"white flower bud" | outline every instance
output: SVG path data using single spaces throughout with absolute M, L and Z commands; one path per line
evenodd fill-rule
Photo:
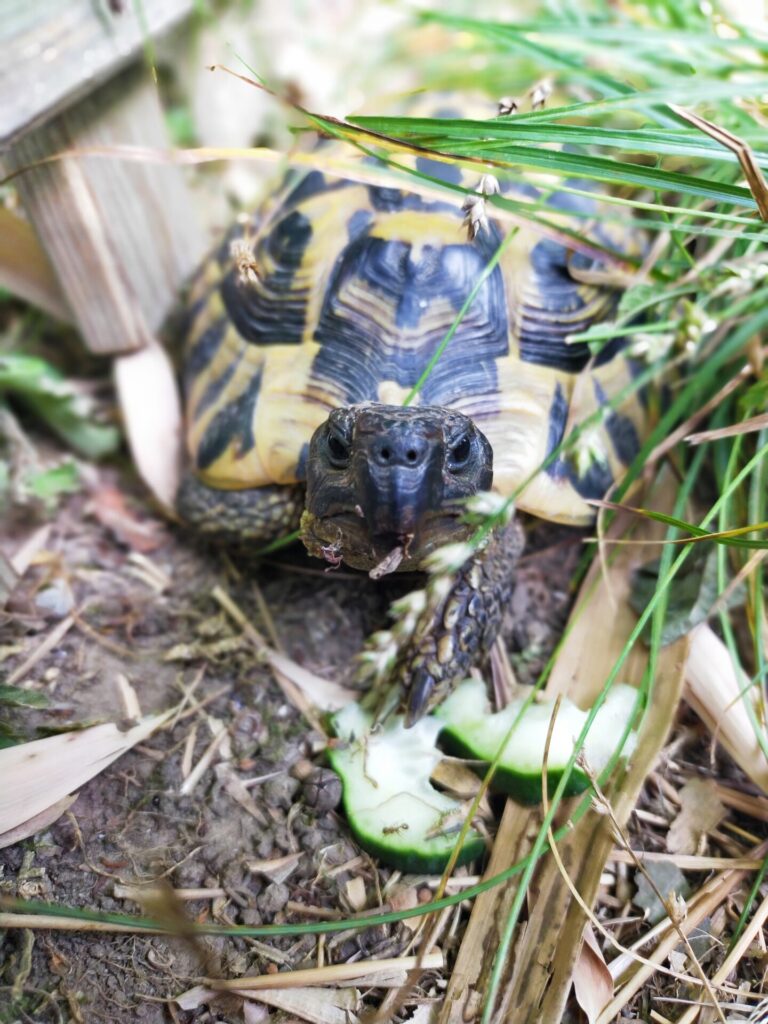
M 485 199 L 481 196 L 475 196 L 469 195 L 465 198 L 462 208 L 465 213 L 464 224 L 467 229 L 470 240 L 472 240 L 476 237 L 480 230 L 489 230 L 489 224 L 486 209 Z
M 465 506 L 468 512 L 481 517 L 502 517 L 505 523 L 511 521 L 514 515 L 514 503 L 510 500 L 495 492 L 480 492 L 467 500 Z
M 365 648 L 358 656 L 358 661 L 367 673 L 378 678 L 384 678 L 393 668 L 398 652 L 398 646 L 393 635 L 390 631 L 379 631 L 371 635 Z
M 548 79 L 543 79 L 530 90 L 529 94 L 532 110 L 542 109 L 553 90 L 552 82 Z
M 417 615 L 424 611 L 427 601 L 426 591 L 422 589 L 410 592 L 398 600 L 392 603 L 390 607 L 393 614 L 398 616 Z
M 628 350 L 630 355 L 636 358 L 643 358 L 646 362 L 651 363 L 666 355 L 674 345 L 675 337 L 671 332 L 657 333 L 650 333 L 638 332 L 633 338 Z
M 500 186 L 498 180 L 494 175 L 486 173 L 481 178 L 475 191 L 484 196 L 498 194 L 500 191 Z
M 437 607 L 445 601 L 451 592 L 453 585 L 453 581 L 451 575 L 436 575 L 430 578 L 428 585 L 428 594 L 431 607 Z
M 259 279 L 258 268 L 251 245 L 241 237 L 233 240 L 230 244 L 229 254 L 234 263 L 238 273 L 238 283 L 243 286 L 257 284 Z
M 434 574 L 451 574 L 458 571 L 475 552 L 471 544 L 464 542 L 459 542 L 446 545 L 432 552 L 425 561 L 425 567 L 428 572 Z

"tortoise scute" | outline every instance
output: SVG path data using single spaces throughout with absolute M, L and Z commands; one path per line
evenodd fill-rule
M 461 193 L 436 200 L 370 180 L 383 170 L 381 160 L 360 156 L 361 181 L 326 177 L 321 171 L 292 172 L 255 217 L 239 225 L 197 279 L 191 296 L 186 360 L 187 444 L 193 465 L 209 486 L 226 492 L 302 482 L 310 437 L 333 409 L 366 402 L 401 404 L 424 372 L 506 234 L 507 226 L 493 221 L 471 241 L 465 233 Z M 600 250 L 641 251 L 636 234 L 621 225 L 600 223 L 600 196 L 540 195 L 535 185 L 501 181 L 501 192 L 550 203 L 561 225 L 582 243 L 575 251 L 531 225 L 519 226 L 494 270 L 485 279 L 413 403 L 457 410 L 472 418 L 494 447 L 494 488 L 508 496 L 532 478 L 518 499 L 519 507 L 558 521 L 586 524 L 594 514 L 584 499 L 601 495 L 621 474 L 638 449 L 645 419 L 640 395 L 623 399 L 622 406 L 598 418 L 599 409 L 615 405 L 619 394 L 629 394 L 635 368 L 625 355 L 623 338 L 608 343 L 598 357 L 568 337 L 614 315 L 619 293 L 594 281 L 590 271 L 602 268 Z M 535 471 L 565 440 L 566 430 L 590 418 L 600 458 L 580 462 L 564 451 L 542 472 Z M 410 160 L 423 174 L 475 190 L 478 176 L 448 163 L 419 156 Z M 332 156 L 332 142 L 322 150 Z

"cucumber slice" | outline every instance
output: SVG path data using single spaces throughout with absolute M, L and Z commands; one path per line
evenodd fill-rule
M 514 721 L 521 712 L 523 698 L 513 701 L 500 712 L 492 713 L 483 681 L 471 679 L 461 684 L 435 712 L 435 717 L 444 724 L 440 743 L 451 753 L 488 763 L 494 759 Z M 505 792 L 521 802 L 532 803 L 541 801 L 543 759 L 554 703 L 530 704 L 524 712 L 508 741 L 491 784 L 494 790 Z M 637 699 L 637 691 L 630 686 L 618 685 L 612 688 L 598 712 L 583 747 L 586 760 L 598 775 L 610 760 L 633 713 Z M 561 702 L 550 743 L 547 766 L 548 792 L 552 792 L 560 780 L 588 714 L 566 698 Z M 588 778 L 577 766 L 572 772 L 565 793 L 572 796 L 588 787 Z M 630 732 L 621 753 L 622 757 L 630 756 L 636 744 L 636 734 Z M 485 774 L 482 766 L 478 773 Z
M 331 720 L 338 742 L 327 750 L 331 767 L 340 775 L 343 786 L 343 805 L 351 830 L 361 847 L 391 866 L 407 872 L 438 873 L 446 866 L 458 838 L 458 831 L 453 816 L 460 806 L 457 801 L 435 789 L 429 782 L 431 772 L 442 756 L 435 743 L 443 724 L 433 717 L 424 718 L 410 729 L 405 729 L 402 718 L 394 716 L 370 735 L 371 716 L 354 703 L 342 708 Z M 463 864 L 479 856 L 484 850 L 483 838 L 474 830 L 469 830 L 457 862 Z M 450 815 L 452 823 L 449 831 L 441 832 L 441 826 Z

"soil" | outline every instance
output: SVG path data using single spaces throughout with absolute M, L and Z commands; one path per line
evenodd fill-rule
M 112 469 L 94 472 L 90 493 L 72 497 L 51 517 L 48 538 L 0 621 L 0 667 L 10 675 L 71 612 L 73 624 L 50 652 L 39 658 L 16 684 L 46 695 L 46 708 L 16 710 L 7 722 L 18 740 L 124 716 L 119 677 L 129 681 L 144 714 L 174 706 L 187 693 L 187 715 L 119 759 L 82 788 L 74 805 L 44 832 L 0 851 L 0 893 L 104 911 L 162 913 L 164 909 L 130 900 L 125 888 L 160 880 L 176 889 L 216 891 L 184 900 L 184 911 L 192 921 L 250 925 L 346 915 L 407 894 L 427 900 L 437 880 L 398 876 L 360 853 L 339 813 L 317 796 L 317 776 L 301 781 L 322 758 L 322 737 L 308 726 L 211 594 L 220 585 L 262 633 L 273 634 L 289 658 L 330 679 L 345 681 L 367 633 L 386 624 L 388 603 L 409 585 L 398 578 L 375 583 L 345 570 L 329 573 L 297 551 L 257 566 L 201 544 L 155 515 L 128 471 Z M 244 1004 L 233 996 L 186 1012 L 172 1001 L 210 973 L 251 974 L 315 966 L 320 948 L 318 937 L 182 939 L 129 934 L 0 931 L 0 1022 L 243 1021 Z M 580 539 L 575 532 L 540 524 L 532 526 L 504 636 L 516 673 L 522 682 L 535 679 L 566 619 Z M 321 943 L 325 963 L 402 954 L 413 938 L 408 926 L 402 923 L 334 934 Z M 180 793 L 185 771 L 196 765 L 211 742 L 213 720 L 224 724 L 231 748 L 229 761 L 215 758 L 188 796 Z M 0 547 L 12 553 L 31 530 L 27 518 L 3 525 Z M 434 975 L 424 974 L 416 1000 L 428 1003 L 439 995 Z M 459 944 L 458 932 L 443 944 L 449 954 Z M 269 623 L 260 615 L 257 587 L 267 607 Z M 247 785 L 247 801 L 232 778 Z

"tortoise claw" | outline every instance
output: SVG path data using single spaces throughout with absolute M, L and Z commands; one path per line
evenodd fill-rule
M 408 689 L 405 713 L 405 728 L 410 728 L 418 722 L 429 709 L 431 705 L 436 683 L 435 678 L 423 667 L 416 671 Z

